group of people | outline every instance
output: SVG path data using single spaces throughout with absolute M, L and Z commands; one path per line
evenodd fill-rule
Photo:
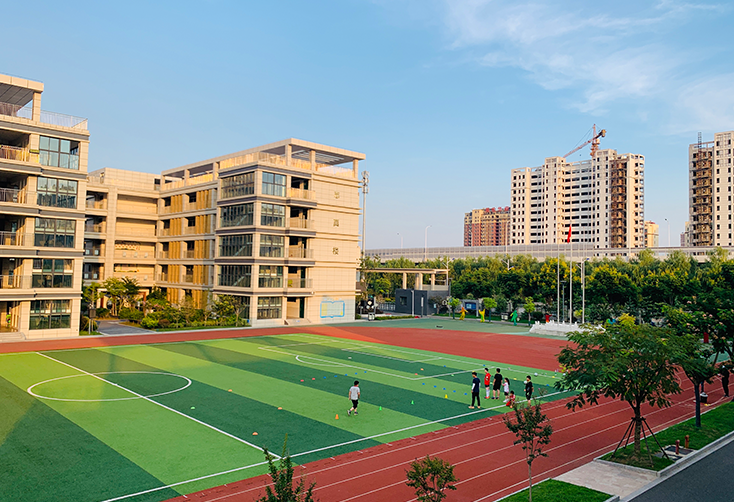
M 516 403 L 515 391 L 510 390 L 510 383 L 509 379 L 502 376 L 500 368 L 497 368 L 495 374 L 491 375 L 489 369 L 485 367 L 484 383 L 486 395 L 484 399 L 501 399 L 500 392 L 504 392 L 504 402 L 506 406 L 511 407 Z M 480 387 L 481 383 L 476 372 L 472 372 L 473 381 L 472 382 L 472 401 L 469 408 L 474 410 L 475 400 L 478 409 L 481 408 L 480 393 Z M 534 388 L 530 374 L 525 379 L 525 395 L 528 402 L 532 397 Z M 491 398 L 490 395 L 490 385 L 491 387 Z

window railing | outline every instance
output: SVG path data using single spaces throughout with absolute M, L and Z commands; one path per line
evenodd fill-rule
M 12 160 L 26 162 L 39 163 L 39 153 L 31 153 L 28 149 L 6 145 L 0 145 L 0 159 Z
M 290 218 L 289 223 L 289 228 L 300 229 L 313 229 L 313 221 L 303 218 Z
M 299 247 L 289 247 L 288 252 L 288 258 L 313 259 L 313 250 Z
M 288 198 L 294 198 L 306 200 L 314 200 L 315 194 L 313 190 L 309 190 L 296 188 L 288 188 L 287 194 Z
M 312 286 L 312 279 L 304 278 L 289 278 L 287 280 L 286 287 L 289 289 L 310 289 Z
M 51 125 L 70 128 L 88 130 L 88 119 L 64 114 L 40 110 L 39 122 Z M 33 112 L 31 103 L 23 106 L 4 102 L 0 102 L 0 115 L 2 115 L 24 119 L 29 121 L 33 121 Z

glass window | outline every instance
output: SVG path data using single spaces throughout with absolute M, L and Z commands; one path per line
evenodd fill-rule
M 280 227 L 285 227 L 285 206 L 265 203 L 261 203 L 261 225 Z
M 37 185 L 37 204 L 48 207 L 71 208 L 76 208 L 78 184 L 78 181 L 39 177 Z
M 251 265 L 220 265 L 219 285 L 222 286 L 238 287 L 249 288 L 251 285 Z
M 246 195 L 250 195 L 254 194 L 254 172 L 223 178 L 221 180 L 221 189 L 222 199 Z
M 34 245 L 38 247 L 56 247 L 73 248 L 75 235 L 76 221 L 72 220 L 44 218 L 35 218 L 35 234 Z
M 272 173 L 262 172 L 262 195 L 271 195 L 285 197 L 286 191 L 286 176 Z
M 268 257 L 279 258 L 284 256 L 284 236 L 266 235 L 260 235 L 260 257 Z
M 228 206 L 221 207 L 220 223 L 220 227 L 244 226 L 253 224 L 254 203 L 251 203 Z
M 282 287 L 283 279 L 283 266 L 270 265 L 270 266 L 261 265 L 259 268 L 258 286 L 264 288 L 278 288 Z
M 40 136 L 39 147 L 39 160 L 42 165 L 78 170 L 79 168 L 79 142 L 49 137 Z
M 71 324 L 71 300 L 31 300 L 30 324 L 29 328 L 33 330 L 44 329 L 60 329 L 69 328 Z
M 33 259 L 32 288 L 71 288 L 73 281 L 73 261 L 66 259 Z
M 252 256 L 252 244 L 253 234 L 242 234 L 240 235 L 229 235 L 220 237 L 220 256 Z
M 258 297 L 257 319 L 277 319 L 281 318 L 282 297 Z

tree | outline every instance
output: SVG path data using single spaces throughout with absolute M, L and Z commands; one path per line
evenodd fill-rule
M 431 458 L 428 454 L 425 459 L 417 460 L 411 462 L 411 469 L 406 473 L 408 481 L 405 483 L 410 487 L 415 489 L 417 501 L 426 502 L 439 502 L 446 497 L 445 490 L 457 490 L 453 483 L 459 480 L 454 476 L 453 467 L 449 462 L 437 457 Z
M 456 318 L 454 316 L 456 308 L 461 304 L 461 302 L 458 298 L 454 298 L 450 297 L 448 300 L 448 305 L 451 309 L 452 319 Z
M 525 310 L 528 314 L 528 323 L 530 326 L 531 322 L 531 317 L 532 313 L 536 310 L 533 298 L 532 297 L 528 297 L 524 305 Z
M 652 406 L 663 407 L 670 406 L 669 394 L 681 392 L 674 362 L 679 349 L 675 343 L 670 343 L 669 332 L 647 325 L 636 325 L 632 317 L 626 314 L 614 323 L 609 323 L 604 327 L 588 327 L 583 331 L 571 333 L 569 337 L 571 344 L 561 350 L 558 358 L 560 365 L 566 369 L 564 376 L 556 385 L 556 389 L 580 391 L 567 405 L 570 409 L 597 404 L 600 397 L 625 400 L 634 412 L 634 455 L 640 461 L 640 440 L 643 422 L 641 411 L 642 404 L 647 403 Z
M 134 308 L 134 303 L 135 299 L 139 296 L 141 287 L 135 278 L 123 277 L 121 280 L 123 291 L 121 297 L 124 303 L 130 308 Z
M 540 401 L 534 404 L 523 405 L 516 403 L 513 406 L 515 421 L 508 415 L 503 416 L 503 420 L 507 428 L 516 435 L 515 445 L 520 444 L 525 452 L 528 466 L 529 486 L 529 502 L 532 502 L 532 463 L 536 458 L 549 456 L 543 450 L 550 442 L 553 429 L 547 415 L 543 414 Z
M 497 308 L 497 302 L 494 298 L 488 297 L 484 297 L 483 300 L 484 307 L 490 311 L 488 317 L 490 323 L 491 321 L 491 310 Z
M 125 286 L 121 279 L 114 277 L 109 277 L 101 284 L 106 291 L 106 294 L 110 299 L 112 303 L 112 314 L 116 316 L 119 312 L 120 305 L 125 292 Z
M 287 451 L 287 433 L 283 445 L 283 451 L 278 467 L 273 461 L 273 456 L 268 452 L 267 448 L 263 448 L 269 468 L 270 474 L 273 484 L 273 489 L 266 487 L 266 495 L 261 498 L 257 499 L 257 502 L 314 502 L 313 491 L 315 484 L 313 481 L 307 488 L 305 479 L 302 477 L 299 483 L 294 488 L 293 483 L 294 470 L 290 456 Z

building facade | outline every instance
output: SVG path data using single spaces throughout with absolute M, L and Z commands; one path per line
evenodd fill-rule
M 636 248 L 644 245 L 644 156 L 635 154 L 618 154 L 616 150 L 606 149 L 597 151 L 593 159 L 569 163 L 562 157 L 547 158 L 541 167 L 512 169 L 511 177 L 510 244 L 516 245 L 565 243 L 569 237 L 571 242 L 599 248 Z
M 78 334 L 80 320 L 84 233 L 86 180 L 89 134 L 86 119 L 46 111 L 41 108 L 41 98 L 45 86 L 41 83 L 0 74 L 0 282 L 0 331 L 10 334 L 22 334 L 27 338 L 65 337 Z
M 689 145 L 689 198 L 690 246 L 732 246 L 734 242 L 732 227 L 734 213 L 732 209 L 732 138 L 734 131 L 715 133 L 713 142 L 702 142 L 699 135 L 699 142 Z
M 505 245 L 509 244 L 510 208 L 507 207 L 475 209 L 470 212 L 465 214 L 464 221 L 464 246 L 492 246 Z
M 650 248 L 659 247 L 659 225 L 652 221 L 645 221 L 644 225 L 645 237 L 644 243 L 645 247 Z

